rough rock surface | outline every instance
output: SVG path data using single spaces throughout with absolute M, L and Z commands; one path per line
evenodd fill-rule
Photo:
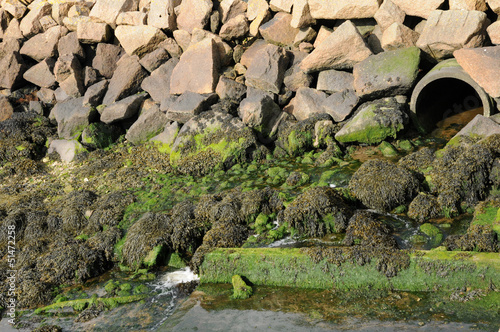
M 368 18 L 373 17 L 379 8 L 379 0 L 359 0 L 354 2 L 347 0 L 326 1 L 322 0 L 308 0 L 311 16 L 315 19 L 347 19 Z
M 402 130 L 409 122 L 409 118 L 405 111 L 405 105 L 398 102 L 396 98 L 391 97 L 361 104 L 359 112 L 334 136 L 338 141 L 343 143 L 352 142 L 366 143 L 370 144 L 379 143 L 388 137 L 396 137 L 398 132 Z
M 123 12 L 132 11 L 137 9 L 138 3 L 136 0 L 97 0 L 92 8 L 89 15 L 91 18 L 95 18 L 104 22 L 108 24 L 114 25 L 119 14 Z
M 177 64 L 179 60 L 176 58 L 172 58 L 158 68 L 153 71 L 150 76 L 144 79 L 141 84 L 141 88 L 149 93 L 152 99 L 157 102 L 161 102 L 162 99 L 170 95 L 170 81 L 172 73 Z
M 67 33 L 67 28 L 56 26 L 49 29 L 45 32 L 34 36 L 25 42 L 20 51 L 21 55 L 26 55 L 39 62 L 47 58 L 56 56 L 58 42 L 61 37 Z
M 355 64 L 365 59 L 373 53 L 370 50 L 366 45 L 362 37 L 352 21 L 347 21 L 341 25 L 332 33 L 307 57 L 301 62 L 301 68 L 306 72 L 313 72 L 331 69 L 350 69 Z
M 260 26 L 259 31 L 262 37 L 269 43 L 275 44 L 284 46 L 293 44 L 296 36 L 300 29 L 294 28 L 291 25 L 292 15 L 284 12 L 278 12 L 272 19 L 265 23 Z
M 89 106 L 84 106 L 82 102 L 84 97 L 79 98 L 72 98 L 66 101 L 57 103 L 55 107 L 51 111 L 51 116 L 57 121 L 58 127 L 58 134 L 60 138 L 69 139 L 73 139 L 79 136 L 85 127 L 89 125 L 94 119 L 97 112 Z
M 109 83 L 107 92 L 103 100 L 103 104 L 110 105 L 114 102 L 137 92 L 143 80 L 147 75 L 147 73 L 140 64 L 137 57 L 125 55 L 118 61 L 116 69 Z
M 415 46 L 420 36 L 420 34 L 407 27 L 399 22 L 395 22 L 384 31 L 382 37 L 381 42 L 381 46 L 383 50 L 388 51 L 395 50 L 403 48 Z
M 151 138 L 162 132 L 168 122 L 168 120 L 164 112 L 160 112 L 159 106 L 150 100 L 146 100 L 141 108 L 139 117 L 129 129 L 125 137 L 128 141 L 134 144 L 138 144 L 146 142 Z
M 189 91 L 186 91 L 176 99 L 168 109 L 166 114 L 166 118 L 171 121 L 175 121 L 179 123 L 183 124 L 187 122 L 192 118 L 197 115 L 207 110 L 210 106 L 216 102 L 218 98 L 216 94 L 210 94 L 204 95 Z
M 40 87 L 51 88 L 56 82 L 55 76 L 53 74 L 53 69 L 56 61 L 52 58 L 48 58 L 31 67 L 24 73 L 23 78 L 27 81 L 32 83 Z
M 407 94 L 414 85 L 419 70 L 420 56 L 420 50 L 416 47 L 385 52 L 371 56 L 354 66 L 353 70 L 354 80 L 354 87 L 359 98 L 372 99 L 380 98 L 384 96 L 394 96 Z
M 180 6 L 176 7 L 175 11 L 177 15 L 177 24 L 178 28 L 186 31 L 192 33 L 193 29 L 197 28 L 202 29 L 208 24 L 213 5 L 211 0 L 183 0 Z
M 187 91 L 190 91 L 202 94 L 214 92 L 218 80 L 219 74 L 218 70 L 220 65 L 218 49 L 216 43 L 213 39 L 207 38 L 189 47 L 182 55 L 179 62 L 174 69 L 170 81 L 170 94 L 181 94 Z
M 407 15 L 416 16 L 421 17 L 427 19 L 433 11 L 439 8 L 446 0 L 392 0 L 392 2 L 402 9 Z
M 113 75 L 116 68 L 119 60 L 125 51 L 119 46 L 111 44 L 104 43 L 100 43 L 97 45 L 96 54 L 92 63 L 92 67 L 98 71 L 100 75 L 104 76 L 106 78 L 110 79 Z
M 477 11 L 451 10 L 446 11 L 436 10 L 430 14 L 426 24 L 422 33 L 416 44 L 422 50 L 438 60 L 451 57 L 454 51 L 463 48 L 472 48 L 482 46 L 486 37 L 486 31 L 489 21 L 485 13 Z
M 157 45 L 167 38 L 167 37 L 160 29 L 149 26 L 132 26 L 120 25 L 115 30 L 115 35 L 121 45 L 129 55 L 137 55 L 140 57 L 145 54 L 149 53 L 155 49 Z
M 136 115 L 141 105 L 145 98 L 145 94 L 141 94 L 137 95 L 132 95 L 112 104 L 108 106 L 102 111 L 100 120 L 105 123 L 109 124 L 117 122 L 128 119 Z
M 500 72 L 500 46 L 493 47 L 489 47 L 472 49 L 462 49 L 454 52 L 454 55 L 460 65 L 491 97 L 496 98 L 500 97 L 500 83 L 498 79 Z
M 246 81 L 246 85 L 251 87 L 278 94 L 280 92 L 288 62 L 289 60 L 284 50 L 278 46 L 272 45 L 267 45 L 256 53 L 253 60 L 249 66 L 245 75 Z
M 383 32 L 385 30 L 394 23 L 403 23 L 405 18 L 405 13 L 400 7 L 395 4 L 390 0 L 385 0 L 375 14 L 374 17 Z

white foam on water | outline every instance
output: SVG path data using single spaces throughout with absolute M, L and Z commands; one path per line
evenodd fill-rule
M 286 237 L 286 238 L 276 241 L 268 245 L 267 247 L 272 248 L 281 247 L 285 245 L 289 245 L 297 243 L 298 241 L 295 240 L 290 237 Z
M 178 284 L 185 283 L 193 281 L 198 281 L 199 277 L 191 271 L 189 267 L 184 268 L 173 272 L 168 272 L 159 278 L 159 279 L 154 286 L 158 285 L 163 288 L 171 288 Z

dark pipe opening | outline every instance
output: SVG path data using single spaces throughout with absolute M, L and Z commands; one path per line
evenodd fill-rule
M 420 93 L 416 102 L 416 107 L 419 123 L 425 131 L 430 131 L 435 128 L 437 123 L 448 117 L 467 111 L 478 108 L 483 106 L 481 99 L 475 89 L 467 83 L 459 79 L 451 78 L 442 78 L 434 81 L 425 86 Z

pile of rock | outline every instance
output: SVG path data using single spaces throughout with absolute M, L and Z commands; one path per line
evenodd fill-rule
M 416 80 L 422 58 L 438 61 L 453 56 L 454 51 L 464 48 L 476 48 L 500 43 L 500 25 L 489 20 L 500 12 L 500 2 L 496 0 L 342 0 L 334 1 L 312 0 L 68 0 L 1 0 L 0 6 L 0 73 L 1 102 L 0 119 L 8 119 L 13 111 L 9 104 L 16 89 L 34 85 L 36 98 L 28 105 L 29 110 L 41 113 L 50 111 L 50 118 L 57 122 L 59 139 L 74 140 L 75 148 L 100 146 L 96 142 L 99 132 L 124 133 L 130 143 L 137 144 L 153 139 L 175 147 L 176 136 L 184 123 L 196 121 L 199 114 L 211 109 L 228 111 L 252 130 L 263 143 L 275 140 L 281 122 L 307 119 L 319 113 L 329 113 L 332 123 L 352 120 L 335 135 L 337 141 L 375 143 L 395 135 L 409 122 L 405 113 L 406 99 L 400 96 L 408 95 Z M 54 141 L 53 150 L 62 143 Z

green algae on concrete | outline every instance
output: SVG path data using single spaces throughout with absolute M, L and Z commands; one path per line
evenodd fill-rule
M 500 285 L 500 256 L 496 253 L 456 252 L 440 251 L 418 251 L 412 252 L 400 251 L 400 255 L 407 255 L 409 259 L 406 264 L 402 264 L 396 275 L 389 277 L 380 271 L 391 262 L 383 255 L 369 259 L 362 255 L 356 259 L 354 254 L 355 247 L 333 250 L 334 256 L 319 257 L 317 262 L 303 250 L 296 248 L 221 249 L 217 249 L 207 254 L 200 268 L 200 283 L 230 283 L 234 274 L 243 275 L 253 284 L 260 285 L 347 290 L 357 289 L 417 291 L 426 291 L 436 289 L 451 291 L 457 288 L 467 287 L 488 290 L 491 284 Z M 350 255 L 351 259 L 345 259 Z

